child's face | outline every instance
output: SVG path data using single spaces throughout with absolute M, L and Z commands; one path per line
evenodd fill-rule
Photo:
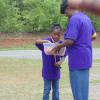
M 51 35 L 54 41 L 56 42 L 60 40 L 61 36 L 61 30 L 59 29 L 55 29 L 52 33 Z

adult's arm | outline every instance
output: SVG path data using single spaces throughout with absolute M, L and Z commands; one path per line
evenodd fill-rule
M 59 52 L 60 49 L 64 47 L 70 47 L 72 44 L 73 46 L 74 40 L 70 39 L 66 39 L 62 44 L 60 44 L 53 49 L 52 48 L 52 52 L 51 50 L 52 54 L 57 54 L 55 53 Z

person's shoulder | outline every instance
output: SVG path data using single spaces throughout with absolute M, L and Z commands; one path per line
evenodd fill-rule
M 87 17 L 85 16 L 89 17 L 84 13 L 82 12 L 78 12 L 74 14 L 73 14 L 71 18 L 69 19 L 79 19 L 83 17 Z
M 92 22 L 90 16 L 89 18 L 88 14 L 81 12 L 80 16 L 79 17 L 80 22 L 85 23 L 91 23 Z
M 78 23 L 83 23 L 85 21 L 89 21 L 87 22 L 91 21 L 91 20 L 88 15 L 82 12 L 79 12 L 75 14 L 70 18 L 70 22 L 73 22 L 74 21 Z
M 73 15 L 69 18 L 69 22 L 78 21 L 80 18 L 79 14 L 75 14 Z
M 90 20 L 90 17 L 84 12 L 79 12 L 78 15 L 77 13 L 75 17 L 81 19 L 86 19 Z
M 75 24 L 75 23 L 79 24 L 80 22 L 80 17 L 75 14 L 76 15 L 71 16 L 68 22 L 68 26 L 70 24 Z

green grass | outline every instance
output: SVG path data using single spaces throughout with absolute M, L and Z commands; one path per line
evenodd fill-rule
M 41 85 L 39 81 L 41 81 L 41 77 L 40 71 L 41 69 L 39 65 L 40 63 L 40 61 L 29 60 L 21 59 L 23 60 L 13 59 L 1 58 L 0 61 L 0 100 L 6 99 L 7 100 L 35 100 L 34 98 L 35 94 L 36 96 L 35 91 L 39 91 L 35 88 L 39 87 L 39 85 Z M 39 78 L 40 80 L 38 80 Z M 36 63 L 37 62 L 39 63 Z
M 100 59 L 96 59 L 98 60 L 95 60 L 95 62 L 100 63 Z
M 99 44 L 95 44 L 94 43 L 93 48 L 100 48 L 100 45 Z
M 99 39 L 97 39 L 93 41 L 92 44 L 93 48 L 100 48 Z
M 36 46 L 34 45 L 28 44 L 30 45 L 17 46 L 5 47 L 0 46 L 0 51 L 7 50 L 37 50 Z M 93 45 L 93 48 L 100 48 L 100 45 Z
M 18 46 L 6 47 L 0 47 L 0 51 L 7 50 L 34 50 L 32 49 L 36 50 L 37 48 L 33 45 L 24 45 L 22 46 Z
M 41 61 L 39 60 L 20 59 L 6 58 L 0 58 L 0 100 L 42 100 L 43 90 L 43 81 L 41 75 Z M 72 97 L 70 86 L 69 80 L 68 76 L 69 77 L 68 67 L 66 62 L 64 62 L 63 66 L 62 64 L 61 72 L 60 89 L 60 100 L 73 100 Z M 95 63 L 94 66 L 91 72 L 93 75 L 95 74 L 100 76 L 100 67 L 96 66 L 95 67 Z M 94 78 L 92 77 L 90 81 L 91 85 L 97 85 L 95 84 L 100 83 L 100 78 Z M 99 98 L 94 100 L 99 100 L 100 96 L 99 97 Z M 96 62 L 97 61 L 93 62 L 96 63 Z M 95 99 L 90 99 L 93 100 Z

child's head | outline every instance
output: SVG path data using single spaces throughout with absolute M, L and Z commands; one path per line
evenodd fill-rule
M 53 24 L 53 26 L 51 28 L 51 34 L 52 32 L 51 36 L 55 42 L 59 41 L 61 36 L 61 32 L 62 34 L 61 29 L 62 31 L 60 24 Z

